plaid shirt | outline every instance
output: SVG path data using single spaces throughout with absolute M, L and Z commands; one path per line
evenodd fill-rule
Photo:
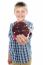
M 31 42 L 30 44 L 31 40 L 31 37 L 30 37 L 28 42 L 26 42 L 28 43 L 24 45 L 20 45 L 15 41 L 13 40 L 12 36 L 13 34 L 12 29 L 13 23 L 11 23 L 9 33 L 9 39 L 10 37 L 9 46 L 9 52 L 11 56 L 12 60 L 13 61 L 17 63 L 27 63 L 31 58 Z M 26 23 L 30 29 L 31 31 L 33 28 L 33 26 L 31 22 L 27 22 L 26 20 Z

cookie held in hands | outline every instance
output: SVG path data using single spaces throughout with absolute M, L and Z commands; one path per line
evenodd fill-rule
M 14 22 L 14 24 L 12 30 L 14 37 L 15 40 L 16 38 L 16 36 L 20 34 L 22 34 L 26 36 L 27 37 L 30 33 L 30 31 L 26 23 L 24 22 Z

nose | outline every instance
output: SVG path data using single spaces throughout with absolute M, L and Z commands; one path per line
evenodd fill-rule
M 21 17 L 22 13 L 21 10 L 19 14 Z

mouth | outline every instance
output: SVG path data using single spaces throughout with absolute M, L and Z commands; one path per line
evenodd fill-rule
M 18 18 L 23 18 L 25 16 L 18 16 Z

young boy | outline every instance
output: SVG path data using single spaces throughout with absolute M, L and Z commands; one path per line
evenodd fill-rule
M 9 63 L 9 65 L 31 65 L 31 45 L 30 45 L 30 39 L 31 39 L 31 36 L 30 37 L 28 36 L 28 38 L 22 34 L 22 35 L 20 34 L 16 36 L 16 41 L 13 40 L 13 32 L 12 32 L 12 27 L 13 27 L 14 23 L 11 23 L 11 25 L 10 25 L 9 38 L 10 38 L 10 43 L 9 42 L 8 63 Z M 33 29 L 33 26 L 31 22 L 25 20 L 25 18 L 27 14 L 27 7 L 26 4 L 24 2 L 18 2 L 18 3 L 16 3 L 16 5 L 15 5 L 14 13 L 17 19 L 17 21 L 16 22 L 25 22 L 29 28 L 31 32 L 32 32 L 31 30 Z M 20 42 L 22 45 L 20 45 Z M 17 42 L 16 42 L 17 41 Z M 27 41 L 28 41 L 28 42 Z

